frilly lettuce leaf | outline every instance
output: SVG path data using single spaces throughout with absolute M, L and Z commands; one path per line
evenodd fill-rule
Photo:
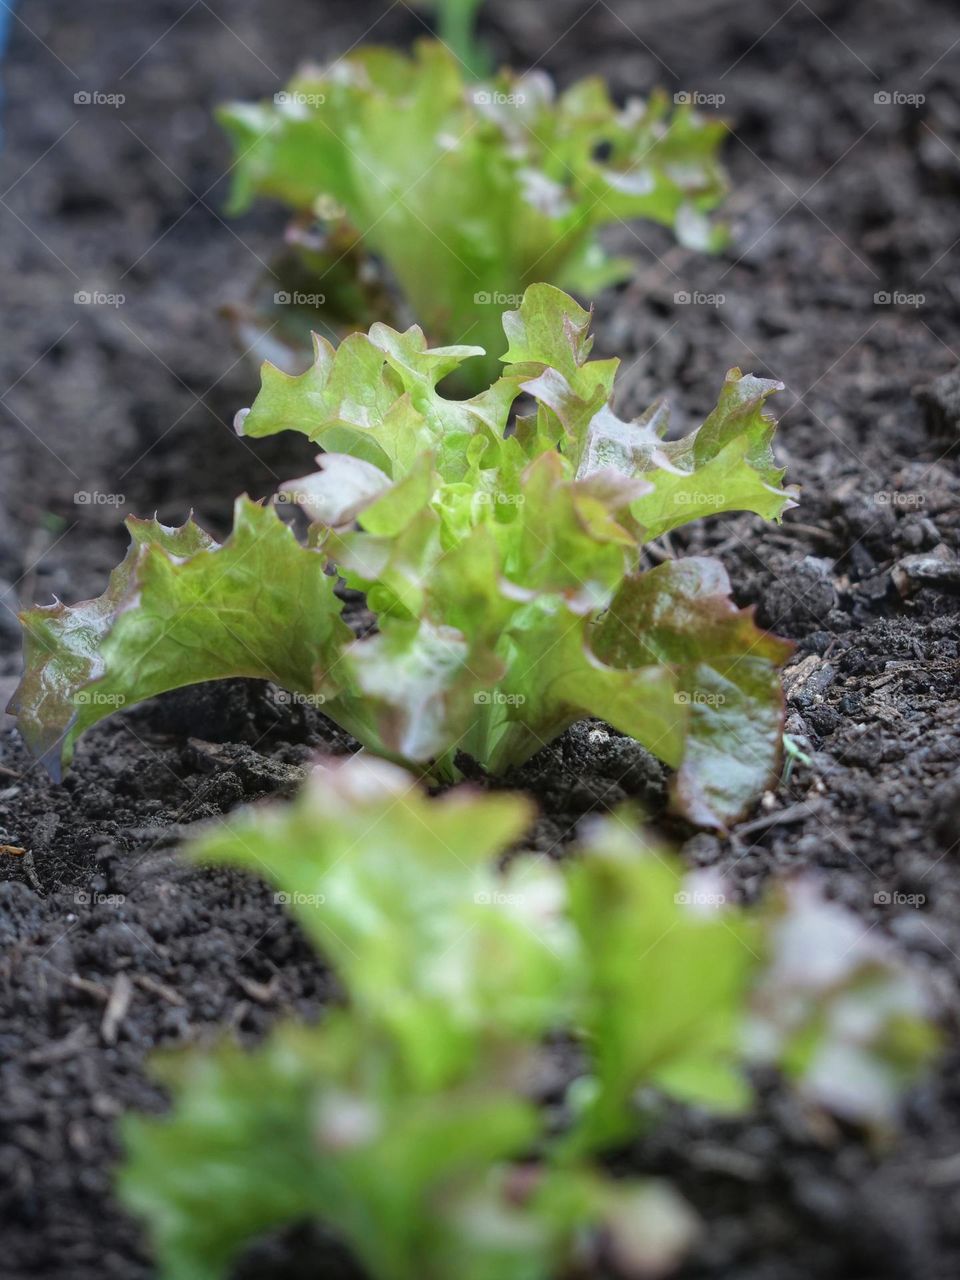
M 630 276 L 630 262 L 606 257 L 596 235 L 600 226 L 641 217 L 671 227 L 682 241 L 698 249 L 715 249 L 724 237 L 704 216 L 722 200 L 727 184 L 716 157 L 726 128 L 684 105 L 674 108 L 662 91 L 618 109 L 600 78 L 585 79 L 559 95 L 541 71 L 520 77 L 507 71 L 482 84 L 467 82 L 453 55 L 437 42 L 420 41 L 412 55 L 369 46 L 340 59 L 328 70 L 305 67 L 272 103 L 227 105 L 218 114 L 235 148 L 231 211 L 242 212 L 257 195 L 281 200 L 299 214 L 311 213 L 349 224 L 368 249 L 388 262 L 415 316 L 434 342 L 477 343 L 496 356 L 500 308 L 538 279 L 587 293 Z M 469 381 L 491 377 L 496 366 L 490 358 L 463 371 Z
M 636 832 L 624 817 L 595 821 L 585 833 L 583 857 L 569 872 L 570 910 L 584 949 L 587 991 L 584 1000 L 584 1029 L 594 1052 L 595 1076 L 570 1142 L 577 1146 L 603 1146 L 621 1140 L 636 1123 L 631 1104 L 640 1084 L 652 1084 L 678 1098 L 719 1109 L 739 1109 L 751 1098 L 743 1067 L 743 1025 L 748 994 L 761 963 L 763 936 L 761 922 L 736 909 L 720 910 L 725 898 L 717 885 L 709 891 L 686 884 L 681 868 L 662 848 L 639 847 Z
M 643 525 L 647 538 L 653 538 L 691 520 L 691 508 L 698 516 L 728 511 L 751 511 L 769 520 L 779 520 L 783 513 L 796 505 L 797 489 L 781 487 L 784 470 L 776 465 L 771 445 L 776 423 L 763 409 L 769 396 L 784 388 L 781 383 L 744 374 L 737 367 L 728 372 L 717 406 L 697 431 L 675 442 L 659 439 L 670 423 L 666 405 L 654 405 L 636 433 L 637 446 L 643 460 L 636 470 L 652 484 L 652 491 L 633 502 L 630 512 Z M 612 424 L 607 422 L 599 429 L 609 431 Z
M 237 415 L 236 430 L 246 437 L 264 437 L 288 429 L 297 430 L 329 451 L 346 453 L 371 463 L 398 479 L 427 451 L 438 451 L 446 477 L 452 480 L 463 476 L 469 446 L 474 437 L 499 443 L 517 388 L 508 379 L 500 379 L 484 392 L 467 401 L 446 399 L 436 391 L 438 381 L 482 349 L 469 347 L 429 349 L 422 331 L 415 326 L 402 334 L 379 322 L 366 334 L 352 334 L 335 349 L 326 339 L 314 334 L 314 363 L 301 375 L 290 375 L 268 362 L 263 365 L 261 390 L 252 408 Z
M 104 670 L 102 647 L 125 603 L 136 597 L 136 574 L 146 551 L 154 546 L 171 557 L 182 558 L 215 546 L 213 539 L 191 521 L 177 529 L 131 517 L 125 523 L 132 540 L 124 561 L 112 571 L 106 591 L 99 598 L 69 606 L 57 601 L 49 606 L 37 606 L 20 614 L 24 635 L 24 676 L 9 705 L 9 713 L 17 716 L 19 730 L 30 750 L 58 777 L 62 757 L 69 763 L 74 739 L 90 724 L 116 709 L 116 704 L 75 699 L 80 690 Z
M 600 661 L 629 673 L 648 661 L 656 670 L 672 672 L 675 718 L 682 723 L 683 756 L 672 760 L 660 747 L 647 743 L 678 769 L 672 786 L 677 810 L 700 825 L 713 826 L 722 815 L 736 816 L 775 778 L 780 758 L 783 717 L 778 669 L 793 653 L 793 645 L 757 628 L 751 610 L 740 610 L 732 603 L 730 582 L 722 565 L 710 557 L 689 557 L 625 579 L 610 608 L 594 629 L 590 645 Z M 637 732 L 639 726 L 618 725 L 627 732 Z
M 272 680 L 293 691 L 314 695 L 350 633 L 340 618 L 334 579 L 325 574 L 323 556 L 301 547 L 273 510 L 240 498 L 235 507 L 233 533 L 222 547 L 192 521 L 175 530 L 151 521 L 128 520 L 132 546 L 102 597 L 73 606 L 58 604 L 26 611 L 22 616 L 27 639 L 25 675 L 11 703 L 29 747 L 57 773 L 60 759 L 69 764 L 77 737 L 103 717 L 162 692 L 212 679 L 246 675 Z
M 382 493 L 391 488 L 391 478 L 373 464 L 347 454 L 323 453 L 315 458 L 319 470 L 300 479 L 287 482 L 280 486 L 279 499 L 298 504 L 313 522 L 334 530 L 350 527 L 362 510 L 373 504 Z
M 521 388 L 539 400 L 536 440 L 558 443 L 575 464 L 579 479 L 610 470 L 647 484 L 629 508 L 650 540 L 699 516 L 728 511 L 750 511 L 774 521 L 796 504 L 796 490 L 781 488 L 784 471 L 777 466 L 771 447 L 776 421 L 765 412 L 766 400 L 784 384 L 729 370 L 715 409 L 697 430 L 676 441 L 662 439 L 669 427 L 669 406 L 656 402 L 637 422 L 624 422 L 610 404 L 618 360 L 590 361 L 589 313 L 548 285 L 531 286 L 518 309 L 505 315 L 504 326 L 511 343 L 504 358 L 512 364 L 508 372 L 521 380 Z
M 453 754 L 459 744 L 453 737 L 458 725 L 471 726 L 484 693 L 501 678 L 505 665 L 492 649 L 473 643 L 456 628 L 419 621 L 390 620 L 379 634 L 357 642 L 347 650 L 344 660 L 365 703 L 383 753 L 405 760 L 429 760 Z

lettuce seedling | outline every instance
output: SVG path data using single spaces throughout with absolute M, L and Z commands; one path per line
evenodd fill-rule
M 12 703 L 27 743 L 53 765 L 70 758 L 77 736 L 112 710 L 190 683 L 233 676 L 261 676 L 310 701 L 375 752 L 450 780 L 460 752 L 497 774 L 520 764 L 583 716 L 598 716 L 639 741 L 675 770 L 674 805 L 696 824 L 722 826 L 748 806 L 776 771 L 783 723 L 778 668 L 792 647 L 757 628 L 749 611 L 736 609 L 720 562 L 700 556 L 640 569 L 643 543 L 707 511 L 748 510 L 775 519 L 793 502 L 773 458 L 766 400 L 782 384 L 730 371 L 713 412 L 698 430 L 680 440 L 666 441 L 667 409 L 658 403 L 636 423 L 619 420 L 610 403 L 618 360 L 590 361 L 589 314 L 561 291 L 537 284 L 503 320 L 509 343 L 504 377 L 470 401 L 449 401 L 436 390 L 438 381 L 476 352 L 472 347 L 429 349 L 419 328 L 400 333 L 380 324 L 334 348 L 318 338 L 314 365 L 296 378 L 265 364 L 261 392 L 238 426 L 249 437 L 296 429 L 326 449 L 317 472 L 284 485 L 281 497 L 298 502 L 313 520 L 309 546 L 301 545 L 274 509 L 238 500 L 233 533 L 221 546 L 191 521 L 179 529 L 130 520 L 131 549 L 99 600 L 26 611 L 26 673 Z M 357 640 L 343 620 L 328 564 L 363 593 L 378 618 L 378 633 Z M 537 412 L 506 433 L 510 408 L 521 391 L 534 398 Z
M 717 155 L 726 126 L 703 118 L 687 104 L 674 109 L 663 92 L 616 109 L 601 78 L 581 80 L 558 96 L 545 73 L 502 73 L 482 85 L 466 80 L 456 58 L 441 44 L 422 40 L 411 57 L 388 48 L 368 47 L 339 60 L 328 71 L 306 68 L 271 103 L 225 105 L 218 114 L 235 147 L 230 211 L 242 213 L 259 194 L 289 205 L 300 222 L 312 217 L 335 229 L 344 225 L 389 266 L 410 311 L 434 343 L 479 343 L 490 355 L 458 373 L 459 382 L 480 389 L 495 375 L 500 311 L 534 282 L 545 281 L 589 296 L 633 273 L 629 259 L 607 257 L 596 236 L 603 225 L 643 218 L 671 227 L 684 244 L 701 249 L 717 248 L 723 237 L 705 218 L 726 191 Z M 322 273 L 314 286 L 324 293 Z
M 886 950 L 867 944 L 862 926 L 806 891 L 799 911 L 784 903 L 746 910 L 696 886 L 669 855 L 642 840 L 624 816 L 597 821 L 567 866 L 516 856 L 502 868 L 492 860 L 521 837 L 529 806 L 517 797 L 460 790 L 429 801 L 408 774 L 364 755 L 316 767 L 298 798 L 235 813 L 192 845 L 191 857 L 264 875 L 309 937 L 332 960 L 348 998 L 346 1007 L 329 1013 L 318 1027 L 281 1026 L 252 1054 L 231 1046 L 166 1056 L 161 1077 L 175 1095 L 169 1118 L 128 1117 L 124 1127 L 127 1158 L 119 1186 L 125 1203 L 148 1221 L 163 1277 L 216 1280 L 257 1233 L 312 1218 L 334 1231 L 374 1280 L 550 1280 L 576 1265 L 586 1275 L 602 1270 L 602 1258 L 617 1274 L 656 1277 L 673 1268 L 696 1232 L 693 1214 L 667 1186 L 628 1178 L 611 1179 L 596 1159 L 638 1132 L 638 1091 L 659 1091 L 701 1105 L 730 1108 L 750 1101 L 743 1068 L 758 1044 L 817 1101 L 837 1099 L 836 1088 L 853 1068 L 860 1097 L 859 1119 L 890 1120 L 890 1103 L 931 1051 L 918 984 Z M 564 1081 L 546 1063 L 545 1034 L 553 1029 L 578 1046 L 583 1066 Z M 838 1070 L 833 1099 L 823 1096 L 824 1066 Z M 546 1086 L 555 1095 L 552 1114 L 537 1105 Z M 821 953 L 824 931 L 837 928 L 838 944 Z M 801 954 L 815 958 L 801 976 L 794 965 Z

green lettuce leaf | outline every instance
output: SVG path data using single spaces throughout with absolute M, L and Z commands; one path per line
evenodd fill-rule
M 621 1141 L 637 1128 L 637 1090 L 650 1084 L 675 1098 L 716 1109 L 741 1110 L 751 1099 L 745 1069 L 756 1061 L 776 1066 L 805 1097 L 835 1115 L 888 1132 L 894 1126 L 903 1090 L 929 1061 L 937 1046 L 929 990 L 892 947 L 849 911 L 825 899 L 813 882 L 800 882 L 772 892 L 768 901 L 747 909 L 730 903 L 723 880 L 711 869 L 685 874 L 666 850 L 639 839 L 627 813 L 595 820 L 583 834 L 583 848 L 568 872 L 570 914 L 580 940 L 585 986 L 579 1019 L 591 1048 L 593 1072 L 575 1085 L 578 1116 L 564 1145 L 574 1153 Z
M 594 1051 L 595 1075 L 588 1088 L 582 1086 L 583 1110 L 570 1142 L 576 1147 L 604 1145 L 620 1140 L 636 1125 L 631 1099 L 642 1084 L 654 1085 L 678 1098 L 721 1109 L 740 1109 L 751 1097 L 743 1068 L 743 1024 L 748 992 L 760 966 L 763 946 L 760 923 L 727 906 L 721 888 L 685 881 L 680 867 L 653 845 L 639 851 L 636 835 L 624 817 L 595 821 L 585 836 L 585 854 L 569 873 L 571 914 L 583 943 L 587 990 L 584 999 L 584 1028 Z
M 236 504 L 233 534 L 222 547 L 191 521 L 175 530 L 151 521 L 128 520 L 132 546 L 100 598 L 73 606 L 38 607 L 22 614 L 26 638 L 26 673 L 11 703 L 28 746 L 57 773 L 60 759 L 69 764 L 77 737 L 105 716 L 165 691 L 209 680 L 248 675 L 276 681 L 286 689 L 310 695 L 318 692 L 350 632 L 340 618 L 334 580 L 325 574 L 323 556 L 300 546 L 273 510 L 240 498 Z
M 505 666 L 493 651 L 472 644 L 459 630 L 424 622 L 390 622 L 380 634 L 358 642 L 348 650 L 344 661 L 377 724 L 377 734 L 384 753 L 403 759 L 433 760 L 452 752 L 457 744 L 450 741 L 451 727 L 473 719 L 478 697 L 499 679 Z
M 378 323 L 366 334 L 353 334 L 336 347 L 314 334 L 314 363 L 301 375 L 290 375 L 268 362 L 263 365 L 261 390 L 252 409 L 237 415 L 236 430 L 246 437 L 263 437 L 293 428 L 330 451 L 340 451 L 373 464 L 397 480 L 413 467 L 424 452 L 435 451 L 446 479 L 462 479 L 471 442 L 477 436 L 498 446 L 517 388 L 509 379 L 502 379 L 469 401 L 448 399 L 438 394 L 437 382 L 483 349 L 466 347 L 428 349 L 422 331 L 416 326 L 402 333 Z
M 610 607 L 595 629 L 590 641 L 596 657 L 613 668 L 632 670 L 646 662 L 674 675 L 673 695 L 675 720 L 683 722 L 683 758 L 670 760 L 678 770 L 672 787 L 677 810 L 699 825 L 716 826 L 739 815 L 776 776 L 780 764 L 783 712 L 778 669 L 793 653 L 793 645 L 757 628 L 751 610 L 740 610 L 732 603 L 730 582 L 722 565 L 710 557 L 689 557 L 625 579 Z
M 640 429 L 644 438 L 639 448 L 643 461 L 637 469 L 652 485 L 652 492 L 638 499 L 631 507 L 632 514 L 641 522 L 649 539 L 688 522 L 695 515 L 716 514 L 723 511 L 751 511 L 769 520 L 779 520 L 784 512 L 796 505 L 796 488 L 782 489 L 783 469 L 776 465 L 771 445 L 776 423 L 764 410 L 766 399 L 784 387 L 782 383 L 743 374 L 736 368 L 728 372 L 717 406 L 697 431 L 675 442 L 658 439 L 669 426 L 666 406 L 655 406 Z
M 727 511 L 750 511 L 774 521 L 796 504 L 796 489 L 782 489 L 783 469 L 777 466 L 771 445 L 776 423 L 765 411 L 767 398 L 784 387 L 781 383 L 729 370 L 716 407 L 697 430 L 676 441 L 662 439 L 669 427 L 669 406 L 657 402 L 635 423 L 619 419 L 610 404 L 618 360 L 590 361 L 589 314 L 551 286 L 537 285 L 528 289 L 518 310 L 506 313 L 503 323 L 511 344 L 504 358 L 513 363 L 509 372 L 521 380 L 521 387 L 540 402 L 537 439 L 560 443 L 582 479 L 610 470 L 645 483 L 629 509 L 649 540 L 700 516 Z

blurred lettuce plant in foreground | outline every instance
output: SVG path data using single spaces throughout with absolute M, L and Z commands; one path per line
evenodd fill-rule
M 235 866 L 266 878 L 343 982 L 348 1002 L 314 1027 L 281 1025 L 253 1052 L 230 1046 L 168 1054 L 157 1071 L 174 1096 L 170 1116 L 126 1118 L 120 1191 L 126 1206 L 146 1219 L 164 1278 L 216 1280 L 257 1234 L 312 1218 L 336 1233 L 374 1280 L 547 1280 L 604 1265 L 620 1276 L 649 1279 L 671 1272 L 698 1234 L 697 1217 L 669 1186 L 657 1180 L 611 1175 L 599 1159 L 654 1121 L 639 1100 L 653 1091 L 688 1103 L 730 1111 L 750 1104 L 747 1064 L 761 1058 L 779 1063 L 811 1105 L 838 1106 L 846 1119 L 889 1126 L 899 1092 L 934 1046 L 922 990 L 887 947 L 866 937 L 863 926 L 807 888 L 750 910 L 729 905 L 718 887 L 688 876 L 666 851 L 642 839 L 625 813 L 594 821 L 567 864 L 523 854 L 495 861 L 520 839 L 533 814 L 523 797 L 459 789 L 430 800 L 410 775 L 383 761 L 359 757 L 318 765 L 297 800 L 243 810 L 195 841 L 189 854 L 197 863 Z M 548 1032 L 579 1046 L 578 1068 L 548 1071 Z
M 602 226 L 642 219 L 665 225 L 687 246 L 708 252 L 719 247 L 725 234 L 706 217 L 725 195 L 726 181 L 716 155 L 727 130 L 721 121 L 704 119 L 689 103 L 674 107 L 662 91 L 618 109 L 600 77 L 581 80 L 560 94 L 543 71 L 520 75 L 505 71 L 479 84 L 468 78 L 454 54 L 441 43 L 420 41 L 411 56 L 385 47 L 362 47 L 323 70 L 306 67 L 271 102 L 224 105 L 218 114 L 235 148 L 230 212 L 241 213 L 258 195 L 280 201 L 293 211 L 295 227 L 319 222 L 336 243 L 350 237 L 389 266 L 409 313 L 435 344 L 474 342 L 484 348 L 488 356 L 457 372 L 458 385 L 477 391 L 496 375 L 500 310 L 516 303 L 527 286 L 543 280 L 587 297 L 633 274 L 630 259 L 608 257 L 597 236 Z M 315 259 L 314 291 L 326 296 L 343 253 Z

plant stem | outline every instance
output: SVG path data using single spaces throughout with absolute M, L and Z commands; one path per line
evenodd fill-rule
M 476 39 L 475 31 L 476 15 L 483 0 L 437 0 L 440 38 L 464 65 L 471 76 L 478 79 L 488 71 L 488 60 L 482 47 Z

